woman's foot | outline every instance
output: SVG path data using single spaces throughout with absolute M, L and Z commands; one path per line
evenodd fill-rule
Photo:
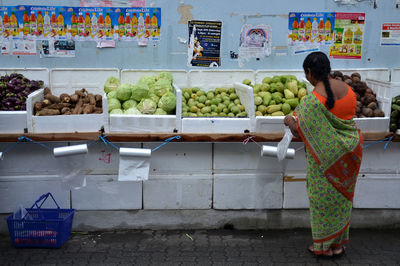
M 342 256 L 345 252 L 345 248 L 346 247 L 342 246 L 341 247 L 333 249 L 332 252 L 334 257 L 338 257 Z
M 323 254 L 315 254 L 313 245 L 311 245 L 308 248 L 307 247 L 308 251 L 317 256 L 322 257 L 328 257 L 330 258 L 334 256 L 333 250 L 331 249 L 328 250 L 327 253 Z

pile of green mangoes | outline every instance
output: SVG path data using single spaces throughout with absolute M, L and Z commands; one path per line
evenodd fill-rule
M 241 102 L 234 88 L 228 88 L 222 87 L 214 89 L 216 90 L 205 91 L 197 87 L 187 88 L 182 90 L 182 117 L 246 117 L 248 116 L 244 106 Z
M 261 84 L 251 84 L 251 81 L 247 79 L 243 80 L 243 84 L 253 87 L 255 110 L 255 116 L 283 116 L 288 114 L 292 114 L 293 111 L 297 106 L 301 100 L 307 93 L 306 84 L 297 80 L 296 76 L 292 75 L 277 75 L 272 77 L 266 77 L 263 79 Z

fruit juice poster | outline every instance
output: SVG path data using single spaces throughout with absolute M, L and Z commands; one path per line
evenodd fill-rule
M 289 31 L 288 36 L 288 44 L 292 46 L 308 44 L 313 44 L 328 45 L 332 43 L 334 27 L 335 23 L 335 13 L 331 12 L 289 12 L 289 23 L 288 27 Z
M 1 25 L 0 29 L 1 33 L 1 37 L 0 38 L 6 40 L 17 39 L 19 38 L 18 17 L 17 19 L 18 13 L 18 6 L 0 6 L 0 17 Z
M 144 40 L 159 41 L 161 32 L 161 8 L 155 8 L 140 7 L 136 8 L 126 8 L 124 13 L 119 14 L 118 20 L 119 34 L 119 39 L 128 41 L 133 40 Z
M 221 36 L 222 22 L 218 21 L 188 21 L 189 35 L 188 58 L 187 66 L 212 67 L 216 67 L 220 66 L 220 48 Z
M 361 59 L 362 52 L 362 48 L 364 36 L 365 13 L 335 13 L 335 18 L 334 41 L 330 48 L 330 57 L 338 59 Z
M 96 7 L 75 7 L 71 16 L 70 25 L 71 25 L 70 29 L 71 39 L 78 41 L 89 41 L 110 40 L 114 40 L 113 27 L 115 23 L 115 13 L 112 8 Z

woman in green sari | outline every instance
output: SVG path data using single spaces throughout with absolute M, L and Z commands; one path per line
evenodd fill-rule
M 345 250 L 344 246 L 349 240 L 349 227 L 355 186 L 362 158 L 362 137 L 353 119 L 356 107 L 356 95 L 346 83 L 330 77 L 331 68 L 329 60 L 323 52 L 315 52 L 308 55 L 303 64 L 306 77 L 314 87 L 313 92 L 304 97 L 292 116 L 286 116 L 284 122 L 291 130 L 294 136 L 298 137 L 305 143 L 307 164 L 306 184 L 310 205 L 310 214 L 313 243 L 307 250 L 317 255 L 330 256 L 338 256 L 343 254 Z

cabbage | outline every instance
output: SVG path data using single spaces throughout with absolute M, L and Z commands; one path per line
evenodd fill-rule
M 123 109 L 126 110 L 132 107 L 136 107 L 137 106 L 137 102 L 134 100 L 131 99 L 126 101 L 122 104 Z
M 157 79 L 156 76 L 154 76 L 148 75 L 150 76 L 145 76 L 141 77 L 137 83 L 145 83 L 148 87 L 152 87 L 155 83 Z
M 121 101 L 125 101 L 129 99 L 131 97 L 132 85 L 128 83 L 123 83 L 116 89 L 117 95 L 116 93 L 117 99 L 119 99 Z
M 158 103 L 158 107 L 159 107 L 168 113 L 172 112 L 175 109 L 176 105 L 176 97 L 172 92 L 168 92 L 162 96 Z
M 160 98 L 160 97 L 154 94 L 149 94 L 149 97 L 147 97 L 157 103 L 159 102 Z
M 114 109 L 109 113 L 112 114 L 123 114 L 124 113 L 123 110 L 119 109 Z
M 117 92 L 116 91 L 112 91 L 107 94 L 107 99 L 114 98 L 116 99 L 117 97 Z
M 169 72 L 160 72 L 157 77 L 158 81 L 160 79 L 167 79 L 170 83 L 171 85 L 173 82 L 173 77 L 171 73 Z
M 108 101 L 108 106 L 109 112 L 110 112 L 115 109 L 120 109 L 121 107 L 120 101 L 117 99 L 113 98 L 109 98 Z
M 172 86 L 169 80 L 164 78 L 160 78 L 155 84 L 153 88 L 156 95 L 160 97 L 164 95 L 166 93 L 170 91 L 172 91 Z
M 153 114 L 155 111 L 157 107 L 157 103 L 150 99 L 144 99 L 138 104 L 137 108 L 141 113 L 146 114 Z
M 120 82 L 118 78 L 111 76 L 106 81 L 104 85 L 104 92 L 107 93 L 108 93 L 117 89 L 117 88 L 120 84 Z
M 131 107 L 133 108 L 130 108 L 124 111 L 124 114 L 131 115 L 141 115 L 141 112 L 135 107 Z
M 167 115 L 167 112 L 160 108 L 157 108 L 154 114 L 157 115 Z
M 141 101 L 142 99 L 147 97 L 148 96 L 149 88 L 145 83 L 138 83 L 132 87 L 132 93 L 131 98 L 137 101 Z

